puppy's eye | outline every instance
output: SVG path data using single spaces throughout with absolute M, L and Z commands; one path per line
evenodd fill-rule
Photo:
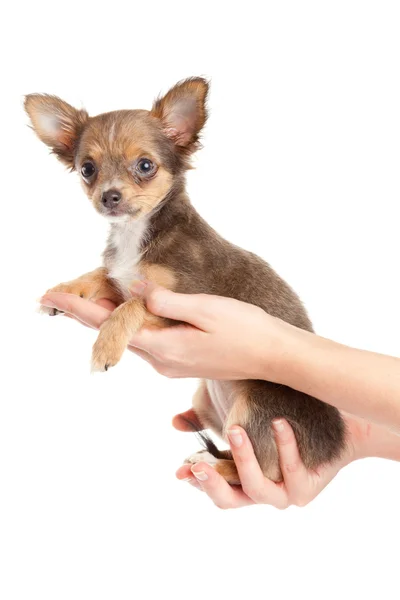
M 87 161 L 82 165 L 81 169 L 81 173 L 84 179 L 90 179 L 94 175 L 96 171 L 96 167 L 95 166 L 92 162 L 88 161 Z
M 137 162 L 136 169 L 141 175 L 149 175 L 154 173 L 156 168 L 154 164 L 151 160 L 146 158 L 142 158 Z

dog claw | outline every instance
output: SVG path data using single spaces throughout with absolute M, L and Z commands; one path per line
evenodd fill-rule
M 63 311 L 57 310 L 59 309 L 54 308 L 52 312 L 51 311 L 50 316 L 56 316 L 60 314 L 63 314 Z
M 91 369 L 92 373 L 101 372 L 106 372 L 113 366 L 114 366 L 112 362 L 107 361 L 106 363 L 103 357 L 103 359 L 93 359 L 93 356 L 92 358 Z

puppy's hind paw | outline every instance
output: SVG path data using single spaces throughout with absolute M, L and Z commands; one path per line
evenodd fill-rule
M 211 453 L 206 450 L 201 450 L 191 455 L 185 459 L 184 464 L 190 464 L 194 465 L 200 462 L 205 462 L 211 466 L 216 466 L 217 460 Z

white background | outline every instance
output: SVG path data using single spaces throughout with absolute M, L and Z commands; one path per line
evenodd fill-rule
M 51 319 L 35 314 L 35 299 L 51 286 L 98 266 L 107 228 L 82 193 L 75 174 L 68 174 L 27 127 L 21 99 L 28 92 L 52 92 L 94 114 L 120 108 L 150 108 L 154 96 L 188 75 L 205 75 L 212 78 L 211 115 L 195 170 L 187 178 L 193 204 L 226 238 L 263 256 L 299 291 L 320 333 L 353 346 L 400 355 L 399 278 L 400 124 L 400 17 L 398 3 L 382 1 L 290 2 L 113 2 L 104 8 L 97 2 L 12 2 L 2 9 L 1 175 L 2 363 L 0 418 L 0 594 L 1 600 L 114 600 L 160 598 L 369 598 L 398 596 L 400 464 L 371 459 L 350 465 L 309 507 L 280 512 L 264 506 L 224 512 L 214 507 L 207 497 L 174 478 L 175 470 L 198 443 L 191 435 L 175 432 L 169 424 L 173 414 L 189 407 L 196 382 L 166 380 L 130 354 L 110 373 L 90 376 L 89 362 L 94 333 L 64 318 Z

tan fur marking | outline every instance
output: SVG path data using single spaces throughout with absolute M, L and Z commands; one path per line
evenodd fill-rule
M 252 418 L 252 413 L 249 395 L 249 389 L 252 382 L 244 381 L 236 383 L 238 390 L 238 395 L 230 411 L 223 430 L 223 439 L 228 440 L 227 433 L 232 426 L 238 425 L 250 434 L 253 429 Z M 255 447 L 254 449 L 257 454 L 258 461 L 265 477 L 274 481 L 282 481 L 282 476 L 278 460 L 278 456 L 275 441 L 271 430 L 268 435 L 267 430 L 265 432 L 265 444 L 261 447 Z M 258 424 L 257 428 L 261 427 Z
M 167 267 L 161 265 L 153 264 L 142 262 L 139 266 L 140 271 L 147 280 L 173 291 L 175 289 L 176 281 L 176 277 L 171 269 Z
M 216 463 L 214 467 L 217 472 L 231 485 L 240 485 L 240 481 L 238 473 L 237 468 L 233 460 L 220 459 Z
M 223 438 L 228 441 L 227 432 L 231 426 L 235 425 L 239 425 L 245 429 L 250 417 L 250 413 L 248 400 L 244 392 L 240 391 L 237 396 L 233 404 L 229 413 L 226 421 L 224 425 Z M 240 390 L 243 386 L 242 382 L 237 384 Z

